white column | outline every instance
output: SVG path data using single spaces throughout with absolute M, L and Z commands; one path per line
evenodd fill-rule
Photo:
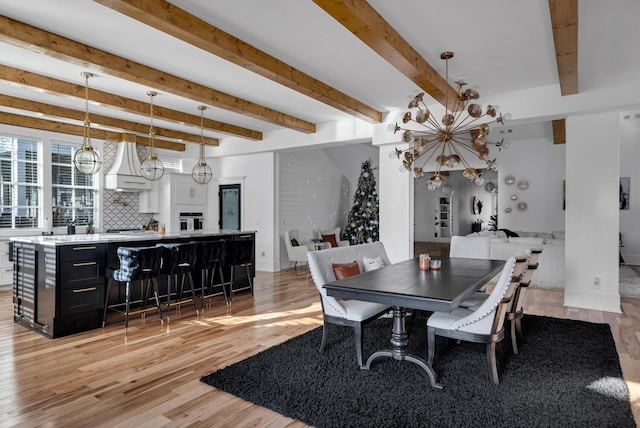
M 414 214 L 413 177 L 411 172 L 399 172 L 400 162 L 397 158 L 389 159 L 389 152 L 393 150 L 394 145 L 380 145 L 379 164 L 379 182 L 378 180 L 380 210 L 379 214 L 380 228 L 380 240 L 384 245 L 391 262 L 395 263 L 413 258 Z M 406 148 L 406 144 L 399 143 L 394 146 Z
M 619 185 L 620 116 L 617 111 L 569 116 L 566 120 L 566 232 L 565 258 L 566 262 L 564 305 L 568 306 L 614 312 L 620 312 L 618 255 L 619 207 L 618 203 Z

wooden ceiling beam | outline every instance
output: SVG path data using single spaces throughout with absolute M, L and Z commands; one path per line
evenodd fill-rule
M 58 118 L 63 118 L 76 120 L 82 122 L 84 121 L 85 112 L 68 108 L 53 105 L 2 94 L 0 94 L 0 105 L 16 109 L 28 111 Z M 149 125 L 110 117 L 92 113 L 90 113 L 90 120 L 93 125 L 98 125 L 110 128 L 115 128 L 127 132 L 134 132 L 142 134 L 148 133 L 149 129 Z M 200 143 L 200 136 L 193 134 L 158 127 L 154 126 L 155 136 L 183 140 L 187 142 Z M 219 139 L 204 137 L 204 143 L 208 145 L 215 146 L 219 145 Z
M 71 124 L 26 116 L 10 113 L 0 111 L 0 122 L 9 125 L 60 133 L 79 136 L 83 136 L 83 127 Z M 91 128 L 91 138 L 103 139 L 118 142 L 123 140 L 123 132 L 118 132 Z M 154 138 L 154 147 L 177 151 L 185 151 L 185 144 Z M 136 142 L 149 146 L 149 138 L 136 135 Z
M 560 119 L 558 120 L 552 120 L 553 140 L 554 144 L 566 144 L 566 126 L 565 119 Z
M 262 76 L 344 112 L 371 123 L 381 123 L 382 113 L 324 83 L 281 61 L 276 58 L 169 3 L 164 0 L 95 0 L 96 2 L 150 26 Z
M 312 0 L 320 7 L 407 77 L 437 101 L 443 105 L 448 101 L 449 107 L 452 110 L 457 94 L 456 90 L 441 76 L 436 71 L 409 43 L 364 0 Z
M 0 15 L 0 41 L 25 49 L 50 56 L 83 67 L 143 85 L 155 90 L 172 94 L 204 104 L 231 111 L 235 113 L 305 133 L 315 133 L 315 124 L 202 85 L 129 60 L 55 34 L 19 21 Z
M 562 96 L 577 94 L 579 89 L 578 80 L 578 0 L 548 0 L 553 33 L 556 57 L 561 93 Z
M 85 86 L 75 84 L 0 64 L 0 79 L 19 85 L 36 88 L 50 94 L 69 96 L 81 99 L 85 98 Z M 149 103 L 115 95 L 90 88 L 89 95 L 90 100 L 127 112 L 144 115 L 149 115 Z M 253 140 L 262 140 L 262 132 L 239 127 L 210 119 L 204 118 L 203 124 L 206 129 Z M 199 127 L 201 117 L 154 105 L 154 116 L 160 119 L 179 124 L 186 124 Z

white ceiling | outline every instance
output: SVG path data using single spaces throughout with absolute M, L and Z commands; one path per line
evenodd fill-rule
M 504 0 L 368 0 L 371 5 L 443 76 L 444 64 L 439 58 L 442 51 L 453 51 L 456 55 L 450 64 L 450 81 L 464 73 L 470 83 L 480 86 L 481 101 L 490 99 L 492 95 L 559 83 L 547 0 L 512 1 Z M 173 4 L 325 83 L 384 113 L 405 108 L 408 97 L 419 88 L 310 0 L 170 0 Z M 351 118 L 347 114 L 237 66 L 92 1 L 86 0 L 0 0 L 0 12 L 8 17 L 203 85 L 315 123 Z M 613 80 L 638 79 L 640 56 L 636 51 L 640 37 L 640 3 L 636 0 L 617 0 L 613 2 L 581 0 L 579 4 L 579 91 L 595 90 Z M 101 71 L 81 67 L 31 51 L 0 42 L 0 63 L 84 86 L 81 71 L 94 72 L 89 87 L 148 102 L 147 92 L 151 88 L 108 75 Z M 0 93 L 84 111 L 84 101 L 17 86 L 0 80 Z M 267 133 L 280 128 L 276 125 L 210 106 L 205 113 L 205 117 Z M 159 91 L 154 104 L 198 115 L 197 102 Z M 90 112 L 146 123 L 149 118 L 93 104 Z M 157 126 L 199 134 L 197 127 L 161 122 Z M 226 135 L 208 130 L 205 135 L 224 139 Z M 1 106 L 0 111 L 17 112 Z M 515 118 L 523 122 L 528 118 Z

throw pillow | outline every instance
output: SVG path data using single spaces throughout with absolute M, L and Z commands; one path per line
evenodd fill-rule
M 322 237 L 324 241 L 330 243 L 332 247 L 333 248 L 338 247 L 335 234 L 323 234 Z
M 360 271 L 358 263 L 355 259 L 353 262 L 349 263 L 341 264 L 337 264 L 333 263 L 332 268 L 337 281 L 338 280 L 343 279 L 352 276 L 360 274 Z
M 384 263 L 380 257 L 372 258 L 367 257 L 363 257 L 363 263 L 364 271 L 367 272 L 371 271 L 376 270 L 384 266 Z
M 504 232 L 507 236 L 508 237 L 519 237 L 519 235 L 518 234 L 507 229 L 499 229 L 499 230 Z
M 293 238 L 295 239 L 291 239 L 291 245 L 295 247 L 295 246 L 299 246 L 299 241 L 298 243 L 297 239 Z

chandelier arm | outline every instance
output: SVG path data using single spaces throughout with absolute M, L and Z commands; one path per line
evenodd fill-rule
M 459 145 L 468 149 L 465 145 L 461 144 L 456 145 L 450 142 L 448 143 L 450 146 L 450 150 L 452 149 L 455 154 L 459 157 L 461 162 L 465 168 L 465 169 L 470 168 L 471 168 L 471 166 L 458 149 L 458 145 Z

